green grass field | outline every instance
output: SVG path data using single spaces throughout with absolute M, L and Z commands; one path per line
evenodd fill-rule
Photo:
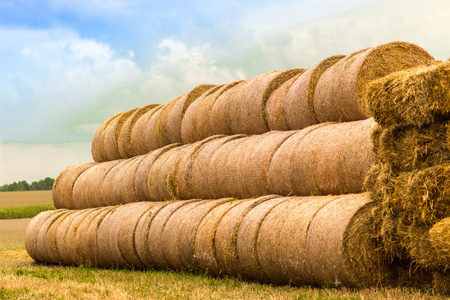
M 424 291 L 406 288 L 353 289 L 343 288 L 322 288 L 282 286 L 245 282 L 232 278 L 217 279 L 204 274 L 193 274 L 181 272 L 147 270 L 143 271 L 108 269 L 98 269 L 82 267 L 70 267 L 54 265 L 43 265 L 35 263 L 28 255 L 24 246 L 24 234 L 30 219 L 14 219 L 10 220 L 0 220 L 0 299 L 448 299 L 448 297 L 436 294 L 432 291 Z M 35 201 L 43 201 L 41 193 L 27 192 L 31 194 L 20 195 L 26 205 L 34 205 L 32 198 L 36 196 L 39 200 Z M 9 202 L 6 207 L 11 207 Z

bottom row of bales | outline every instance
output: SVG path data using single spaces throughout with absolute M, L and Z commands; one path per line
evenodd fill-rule
M 242 200 L 229 198 L 217 200 L 198 200 L 159 202 L 141 202 L 115 206 L 76 210 L 60 209 L 41 213 L 30 222 L 26 232 L 25 243 L 26 249 L 32 258 L 39 262 L 69 265 L 88 265 L 98 267 L 121 267 L 137 269 L 187 269 L 217 276 L 228 275 L 244 279 L 278 284 L 311 285 L 331 284 L 358 287 L 394 285 L 413 280 L 431 282 L 432 278 L 410 269 L 402 271 L 385 263 L 379 255 L 376 241 L 373 237 L 373 212 L 376 203 L 366 193 L 335 196 L 283 197 L 272 195 Z

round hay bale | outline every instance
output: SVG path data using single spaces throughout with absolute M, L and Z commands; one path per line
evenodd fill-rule
M 139 201 L 156 201 L 154 195 L 151 194 L 149 190 L 149 179 L 150 171 L 156 159 L 157 159 L 163 154 L 167 151 L 173 148 L 179 147 L 182 144 L 171 144 L 153 151 L 147 154 L 143 155 L 143 159 L 139 163 L 136 170 L 135 175 L 135 180 L 134 184 L 136 193 Z
M 146 144 L 148 137 L 144 136 L 145 129 L 148 123 L 152 120 L 157 120 L 153 119 L 153 115 L 161 109 L 162 105 L 160 104 L 152 108 L 145 112 L 142 116 L 138 118 L 131 131 L 130 142 L 132 150 L 135 155 L 142 155 L 148 153 L 149 151 L 147 148 Z
M 367 118 L 369 115 L 368 109 L 363 100 L 366 92 L 367 84 L 373 80 L 383 77 L 393 72 L 406 69 L 427 63 L 433 59 L 425 50 L 413 44 L 404 42 L 391 42 L 374 47 L 360 50 L 348 55 L 337 62 L 325 71 L 318 80 L 314 94 L 314 102 L 313 107 L 319 122 L 332 121 L 349 121 Z
M 154 203 L 157 205 L 153 206 L 148 209 L 144 211 L 137 223 L 135 230 L 135 242 L 136 252 L 138 256 L 140 261 L 148 268 L 155 268 L 155 264 L 152 258 L 152 255 L 150 250 L 148 241 L 149 239 L 149 231 L 154 217 L 164 206 L 169 204 L 171 202 L 166 202 L 164 203 Z
M 124 124 L 128 118 L 130 118 L 137 109 L 135 108 L 124 112 L 119 116 L 110 122 L 110 124 L 105 128 L 104 133 L 105 131 L 104 140 L 104 148 L 107 160 L 109 161 L 122 158 L 119 151 L 118 142 L 120 132 Z
M 314 94 L 318 80 L 323 73 L 334 64 L 344 57 L 343 55 L 334 55 L 323 60 L 303 73 L 298 78 L 292 85 L 286 95 L 283 103 L 286 116 L 286 122 L 289 129 L 301 129 L 319 123 L 314 108 Z
M 258 234 L 256 238 L 256 246 L 257 260 L 262 271 L 270 282 L 279 285 L 289 283 L 289 279 L 285 274 L 282 263 L 283 259 L 280 255 L 281 251 L 279 238 L 282 229 L 287 217 L 298 204 L 301 200 L 296 197 L 291 197 L 271 209 L 259 226 Z
M 116 193 L 116 187 L 123 179 L 119 174 L 125 168 L 127 168 L 131 161 L 131 159 L 124 159 L 122 160 L 117 160 L 110 164 L 111 168 L 105 172 L 104 170 L 102 175 L 96 175 L 102 178 L 98 184 L 98 188 L 97 195 L 98 200 L 97 206 L 106 206 L 123 204 L 122 199 L 120 199 Z
M 274 195 L 270 195 L 252 199 L 248 199 L 229 209 L 221 219 L 219 224 L 217 226 L 214 243 L 218 265 L 220 266 L 223 273 L 236 277 L 241 278 L 246 275 L 246 274 L 239 261 L 236 246 L 237 232 L 238 234 L 239 227 L 246 214 L 258 205 L 270 199 L 278 197 Z
M 38 237 L 40 229 L 43 223 L 54 215 L 60 213 L 56 210 L 45 211 L 40 213 L 33 218 L 31 220 L 27 226 L 25 233 L 25 247 L 27 252 L 35 261 L 39 262 L 43 262 L 39 253 L 37 246 Z
M 213 157 L 220 148 L 227 143 L 240 138 L 244 137 L 244 135 L 236 135 L 234 136 L 223 136 L 220 138 L 212 138 L 208 143 L 204 143 L 193 158 L 190 163 L 187 164 L 185 168 L 179 167 L 177 176 L 178 180 L 183 182 L 186 187 L 186 191 L 190 192 L 185 194 L 191 198 L 213 199 L 218 197 L 213 191 L 219 187 L 212 186 L 217 180 L 218 164 L 225 162 L 219 158 L 213 161 Z
M 75 208 L 75 204 L 73 201 L 73 190 L 75 183 L 80 175 L 86 170 L 95 165 L 97 163 L 89 162 L 84 162 L 80 163 L 77 163 L 70 165 L 63 170 L 58 176 L 53 185 L 52 194 L 53 203 L 56 209 L 63 208 L 67 208 L 71 209 Z
M 78 227 L 87 213 L 91 210 L 85 209 L 83 210 L 75 210 L 70 214 L 62 220 L 57 229 L 56 234 L 56 244 L 61 260 L 60 264 L 67 265 L 75 265 L 79 262 L 75 259 L 77 258 L 76 247 L 74 241 L 75 234 Z
M 108 199 L 104 200 L 99 192 L 103 181 L 108 172 L 118 164 L 122 162 L 122 160 L 116 160 L 99 163 L 94 165 L 82 173 L 78 178 L 75 183 L 73 187 L 73 196 L 74 208 L 79 209 L 100 206 L 104 206 L 108 205 Z
M 222 272 L 222 268 L 218 262 L 215 246 L 215 237 L 218 225 L 219 225 L 224 215 L 235 206 L 247 200 L 239 200 L 228 198 L 230 201 L 225 201 L 212 209 L 208 213 L 202 220 L 198 227 L 195 237 L 195 243 L 193 256 L 194 260 L 193 264 L 195 269 L 216 276 L 220 275 Z
M 190 180 L 189 176 L 192 169 L 192 166 L 196 158 L 201 150 L 203 146 L 209 144 L 211 141 L 224 137 L 220 135 L 215 135 L 194 143 L 184 149 L 178 161 L 177 165 L 171 175 L 176 183 L 176 189 L 175 193 L 177 199 L 187 199 L 198 198 L 199 196 L 192 193 L 190 186 Z
M 314 197 L 295 197 L 297 205 L 284 215 L 285 220 L 278 237 L 279 245 L 278 252 L 279 258 L 278 262 L 287 281 L 296 285 L 306 285 L 315 283 L 310 264 L 307 258 L 309 249 L 307 249 L 307 231 L 316 213 L 323 207 L 337 198 L 336 196 L 316 196 Z
M 232 100 L 231 98 L 233 94 L 234 89 L 238 90 L 241 85 L 245 83 L 243 81 L 238 81 L 226 86 L 223 91 L 216 93 L 220 94 L 215 98 L 210 99 L 212 100 L 206 102 L 204 106 L 204 114 L 202 109 L 198 114 L 201 122 L 204 122 L 202 118 L 209 112 L 209 116 L 207 118 L 209 121 L 209 130 L 206 125 L 197 130 L 202 133 L 204 129 L 206 130 L 204 134 L 207 134 L 208 130 L 210 131 L 212 135 L 220 134 L 229 135 L 233 134 L 230 123 L 230 119 L 228 109 Z M 210 106 L 206 105 L 211 102 Z
M 324 125 L 323 123 L 318 125 L 312 126 L 296 132 L 282 143 L 272 156 L 268 170 L 267 176 L 269 191 L 270 194 L 286 195 L 290 195 L 294 192 L 293 179 L 291 169 L 291 163 L 299 150 L 304 155 L 306 155 L 298 145 L 305 136 L 310 132 Z M 292 150 L 296 148 L 296 152 Z M 294 159 L 298 159 L 299 156 Z
M 288 92 L 292 85 L 296 80 L 302 73 L 301 71 L 294 76 L 283 83 L 277 88 L 272 92 L 267 100 L 264 112 L 269 130 L 288 130 L 290 129 L 287 123 L 286 117 L 286 113 L 284 105 L 285 99 Z
M 224 199 L 212 200 L 208 200 L 201 203 L 193 209 L 187 213 L 182 222 L 182 226 L 180 229 L 177 242 L 178 246 L 178 256 L 180 260 L 183 267 L 187 269 L 199 269 L 195 259 L 195 243 L 200 224 L 209 212 L 221 204 L 230 202 L 233 199 L 229 198 L 222 198 Z
M 373 246 L 366 243 L 367 232 L 359 232 L 361 240 L 356 237 L 357 246 L 346 243 L 347 231 L 352 218 L 358 218 L 358 214 L 364 206 L 368 205 L 371 201 L 367 194 L 353 194 L 340 197 L 326 205 L 317 212 L 312 220 L 308 229 L 306 241 L 307 259 L 311 267 L 312 274 L 315 282 L 319 284 L 327 282 L 337 286 L 341 285 L 358 287 L 364 286 L 366 282 L 372 283 L 378 280 L 377 272 L 373 272 L 378 269 L 376 257 L 371 254 L 364 254 L 364 251 L 374 251 L 373 247 L 366 249 L 361 246 Z M 370 257 L 376 261 L 366 261 L 364 257 Z M 362 279 L 365 281 L 358 281 Z
M 238 153 L 241 157 L 241 162 L 239 165 L 240 173 L 242 177 L 241 181 L 243 182 L 247 193 L 245 197 L 254 197 L 271 193 L 268 181 L 268 174 L 272 159 L 275 154 L 282 144 L 291 136 L 296 133 L 292 131 L 277 132 L 269 132 L 261 135 L 257 135 L 247 138 L 248 142 L 246 147 L 245 145 L 242 152 Z
M 165 142 L 161 143 L 160 139 L 157 135 L 156 129 L 156 125 L 159 121 L 163 111 L 166 107 L 168 103 L 167 103 L 155 108 L 155 112 L 152 112 L 147 121 L 144 125 L 142 136 L 142 148 L 139 152 L 140 154 L 144 154 L 149 152 L 162 147 L 168 143 L 167 138 Z
M 202 177 L 203 185 L 207 183 L 211 198 L 215 199 L 233 196 L 239 197 L 240 192 L 242 193 L 245 187 L 240 179 L 240 174 L 235 173 L 239 166 L 239 161 L 240 157 L 236 154 L 241 150 L 237 149 L 245 138 L 237 137 L 233 138 L 227 139 L 215 152 L 210 159 L 209 168 L 203 170 L 203 172 L 199 174 Z
M 188 203 L 179 208 L 171 214 L 165 223 L 160 237 L 161 241 L 160 247 L 165 260 L 170 268 L 176 270 L 181 270 L 184 266 L 181 260 L 181 256 L 180 254 L 182 246 L 180 242 L 184 238 L 188 239 L 194 237 L 183 236 L 182 230 L 186 222 L 191 222 L 192 220 L 187 217 L 191 211 L 196 210 L 199 206 L 208 200 L 204 200 L 202 201 L 197 201 Z
M 179 160 L 186 148 L 191 147 L 191 144 L 172 148 L 163 153 L 157 158 L 154 161 L 151 167 L 148 171 L 148 182 L 147 180 L 149 195 L 149 201 L 163 201 L 172 199 L 176 199 L 175 190 L 176 192 L 176 182 L 172 175 L 175 171 Z
M 83 226 L 87 229 L 84 230 L 84 234 L 77 235 L 78 250 L 82 244 L 83 246 L 83 251 L 81 256 L 88 261 L 82 263 L 93 267 L 105 267 L 109 266 L 109 262 L 105 258 L 100 255 L 98 248 L 98 229 L 106 216 L 112 213 L 117 207 L 115 206 L 109 206 L 107 207 L 103 207 L 98 210 L 94 213 L 90 214 L 93 218 L 86 219 L 86 220 L 80 228 L 80 234 Z
M 107 213 L 113 209 L 113 207 L 104 207 L 94 210 L 87 214 L 85 218 L 78 228 L 76 232 L 74 243 L 76 244 L 76 251 L 78 258 L 78 264 L 91 267 L 97 267 L 96 259 L 97 257 L 97 233 L 98 225 Z
M 132 268 L 141 269 L 145 268 L 145 265 L 140 259 L 136 249 L 136 242 L 135 235 L 137 226 L 139 221 L 143 215 L 147 213 L 149 209 L 153 207 L 158 205 L 158 203 L 146 202 L 137 203 L 129 204 L 129 209 L 125 211 L 121 218 L 128 221 L 123 223 L 118 234 L 118 244 L 120 251 L 124 257 L 126 261 L 128 261 Z
M 428 57 L 428 61 L 422 62 L 421 66 L 396 72 L 382 78 L 373 81 L 368 85 L 365 97 L 365 101 L 371 113 L 379 124 L 383 126 L 413 126 L 420 127 L 438 122 L 443 118 L 448 120 L 450 109 L 448 102 L 450 95 L 450 62 L 434 61 L 431 56 L 424 55 L 424 61 Z
M 171 109 L 168 115 L 166 126 L 166 130 L 168 139 L 170 143 L 181 143 L 182 141 L 181 129 L 182 125 L 182 120 L 184 117 L 186 111 L 191 104 L 202 95 L 207 93 L 217 85 L 201 85 L 194 88 L 193 90 L 186 94 L 177 101 Z
M 172 214 L 185 205 L 190 204 L 188 203 L 199 201 L 197 200 L 189 200 L 187 201 L 178 201 L 170 202 L 159 210 L 157 214 L 153 218 L 151 222 L 150 227 L 148 231 L 148 246 L 151 257 L 150 261 L 151 260 L 155 269 L 165 269 L 170 267 L 169 263 L 166 260 L 164 254 L 164 250 L 162 246 L 163 238 L 163 232 L 165 225 Z
M 130 263 L 126 259 L 120 249 L 118 241 L 121 229 L 126 227 L 129 220 L 125 217 L 134 204 L 129 204 L 127 205 L 118 205 L 115 210 L 111 211 L 108 215 L 105 216 L 98 228 L 97 237 L 98 254 L 102 259 L 101 265 L 107 264 L 105 265 L 112 267 L 130 267 Z
M 120 112 L 110 117 L 105 121 L 101 124 L 94 134 L 92 141 L 91 147 L 91 151 L 92 155 L 94 161 L 99 162 L 106 161 L 107 159 L 105 154 L 104 143 L 105 131 L 108 127 L 110 123 L 122 114 L 122 112 Z
M 267 276 L 262 269 L 258 258 L 257 249 L 259 246 L 260 241 L 258 238 L 259 230 L 266 217 L 275 207 L 288 200 L 288 198 L 273 198 L 252 208 L 242 219 L 239 226 L 236 237 L 236 252 L 240 265 L 246 274 L 247 278 L 263 282 L 268 282 Z
M 282 72 L 280 71 L 273 71 L 273 72 L 262 74 L 256 77 L 245 80 L 240 84 L 224 93 L 223 97 L 226 93 L 228 97 L 226 109 L 228 110 L 228 115 L 230 128 L 233 134 L 245 133 L 246 134 L 260 134 L 268 131 L 267 124 L 264 113 L 265 101 L 264 97 L 265 91 L 269 88 L 271 84 Z
M 41 261 L 54 264 L 60 262 L 61 260 L 58 249 L 56 243 L 56 233 L 58 228 L 61 223 L 72 211 L 70 210 L 62 210 L 59 212 L 54 214 L 49 218 L 42 224 L 38 234 L 37 241 L 37 248 L 41 258 Z
M 114 193 L 116 198 L 121 200 L 122 203 L 129 203 L 142 201 L 139 197 L 138 190 L 137 192 L 135 184 L 136 178 L 136 173 L 139 166 L 146 156 L 143 155 L 132 158 L 128 165 L 116 174 L 116 179 L 117 185 L 113 187 Z M 123 180 L 118 180 L 119 177 Z
M 197 127 L 203 125 L 201 124 L 206 124 L 209 131 L 209 122 L 204 122 L 209 116 L 209 114 L 202 116 L 203 118 L 200 124 L 197 124 L 198 115 L 200 112 L 201 108 L 205 105 L 205 101 L 210 102 L 209 105 L 211 105 L 211 100 L 208 100 L 215 95 L 217 95 L 217 91 L 223 88 L 225 85 L 218 85 L 210 89 L 194 100 L 187 108 L 182 119 L 181 126 L 181 139 L 183 143 L 192 143 L 205 138 L 209 136 L 214 135 L 209 133 L 204 136 L 200 137 L 199 132 Z M 199 110 L 197 113 L 197 108 Z
M 342 171 L 343 185 L 346 193 L 358 193 L 364 190 L 364 181 L 371 167 L 375 164 L 376 156 L 373 150 L 373 145 L 371 137 L 377 123 L 372 118 L 359 122 L 355 122 L 355 127 L 349 131 L 351 132 L 346 139 L 342 150 L 343 164 Z
M 131 140 L 132 138 L 132 134 L 133 128 L 138 120 L 147 112 L 159 106 L 159 104 L 150 104 L 135 110 L 133 114 L 128 118 L 123 125 L 122 129 L 120 131 L 118 139 L 118 147 L 121 158 L 129 158 L 138 155 L 133 147 Z

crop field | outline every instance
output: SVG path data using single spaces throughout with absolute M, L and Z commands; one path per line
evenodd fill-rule
M 333 288 L 329 286 L 313 287 L 278 286 L 251 282 L 246 282 L 233 278 L 215 278 L 207 274 L 194 274 L 187 272 L 144 270 L 110 269 L 102 269 L 88 268 L 83 266 L 73 267 L 38 264 L 29 257 L 24 246 L 24 234 L 30 219 L 14 219 L 10 220 L 0 220 L 0 299 L 81 299 L 212 299 L 447 299 L 443 295 L 435 294 L 432 290 L 425 291 L 416 289 L 404 288 L 355 289 L 343 288 Z M 37 203 L 48 204 L 50 192 L 18 192 L 23 204 L 28 206 Z M 15 200 L 5 200 L 11 195 L 4 195 L 0 194 L 2 200 L 2 206 L 10 206 Z
M 52 191 L 48 190 L 43 191 L 29 191 L 23 192 L 19 191 L 15 192 L 0 192 L 0 208 L 9 207 L 18 207 L 34 205 L 51 204 L 52 202 Z

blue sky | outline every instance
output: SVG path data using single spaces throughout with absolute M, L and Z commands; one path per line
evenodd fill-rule
M 238 79 L 249 78 L 268 71 L 312 66 L 324 58 L 337 54 L 348 54 L 359 49 L 397 40 L 413 42 L 422 47 L 437 59 L 450 58 L 450 2 L 446 0 L 367 0 L 353 1 L 347 0 L 289 1 L 214 1 L 50 0 L 46 1 L 0 0 L 0 149 L 1 161 L 0 184 L 21 180 L 33 181 L 48 177 L 56 177 L 63 168 L 72 163 L 91 160 L 90 142 L 97 127 L 112 114 L 150 103 L 164 103 L 200 84 L 211 83 L 225 83 Z

